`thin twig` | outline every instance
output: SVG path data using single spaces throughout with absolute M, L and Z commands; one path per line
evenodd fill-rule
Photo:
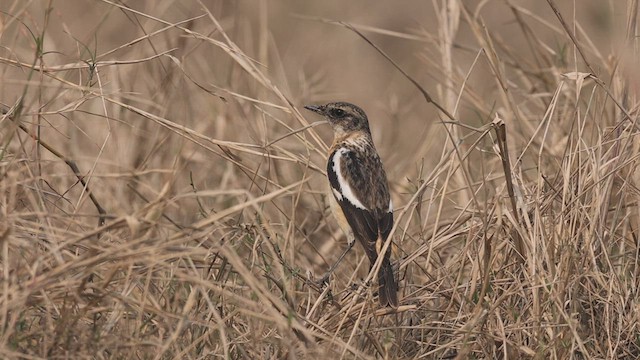
M 369 44 L 388 61 L 406 78 L 419 90 L 424 97 L 426 101 L 432 104 L 440 111 L 444 114 L 451 120 L 455 120 L 455 117 L 451 114 L 438 103 L 432 99 L 432 98 L 424 88 L 414 79 L 408 74 L 389 56 L 380 48 L 352 25 L 348 23 L 341 21 L 337 21 L 333 23 L 335 23 L 345 27 L 350 30 L 354 32 Z
M 38 144 L 42 146 L 55 156 L 66 163 L 71 169 L 78 180 L 86 190 L 92 202 L 99 213 L 98 226 L 103 226 L 106 220 L 107 214 L 105 210 L 94 195 L 84 178 L 85 178 L 76 163 L 41 139 L 38 135 L 34 134 L 16 119 L 14 116 L 3 109 L 2 112 L 8 116 L 19 128 L 33 139 L 37 141 Z

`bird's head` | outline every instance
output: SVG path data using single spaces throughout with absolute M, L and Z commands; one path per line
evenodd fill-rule
M 357 106 L 346 102 L 333 102 L 323 105 L 311 105 L 305 106 L 305 108 L 324 116 L 332 126 L 336 136 L 339 136 L 357 131 L 362 131 L 370 135 L 370 131 L 367 117 L 364 111 Z

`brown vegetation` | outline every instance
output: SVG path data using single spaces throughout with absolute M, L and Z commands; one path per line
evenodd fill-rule
M 0 3 L 0 100 L 5 108 L 0 120 L 0 358 L 236 359 L 299 358 L 473 358 L 606 359 L 640 357 L 640 262 L 638 195 L 638 1 L 589 0 L 345 2 L 267 1 L 11 1 Z M 364 253 L 356 247 L 323 289 L 309 279 L 321 275 L 347 244 L 329 213 L 324 172 L 330 129 L 302 110 L 302 105 L 342 99 L 359 105 L 369 113 L 374 138 L 388 173 L 395 205 L 395 264 L 400 280 L 400 307 L 396 314 L 377 306 Z M 425 89 L 435 103 L 429 103 L 412 81 Z

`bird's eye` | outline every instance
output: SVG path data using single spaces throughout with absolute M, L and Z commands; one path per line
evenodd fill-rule
M 346 114 L 347 113 L 343 110 L 338 108 L 335 108 L 330 110 L 330 115 L 335 118 L 341 118 L 345 116 Z

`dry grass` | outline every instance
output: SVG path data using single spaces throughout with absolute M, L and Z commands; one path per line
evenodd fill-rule
M 392 3 L 364 3 L 276 1 L 207 2 L 149 1 L 26 2 L 15 0 L 0 4 L 0 100 L 6 107 L 0 122 L 0 358 L 236 359 L 301 358 L 470 358 L 608 359 L 640 357 L 640 278 L 638 142 L 638 1 L 447 1 Z M 332 99 L 356 102 L 368 111 L 378 146 L 388 171 L 397 208 L 394 236 L 402 306 L 394 315 L 380 308 L 366 284 L 368 264 L 360 248 L 352 252 L 323 289 L 308 280 L 308 272 L 320 276 L 346 244 L 327 209 L 323 168 L 330 131 L 325 126 L 308 127 L 315 119 L 300 106 Z M 371 45 L 334 20 L 350 23 L 404 69 L 453 119 L 436 110 L 406 78 Z

